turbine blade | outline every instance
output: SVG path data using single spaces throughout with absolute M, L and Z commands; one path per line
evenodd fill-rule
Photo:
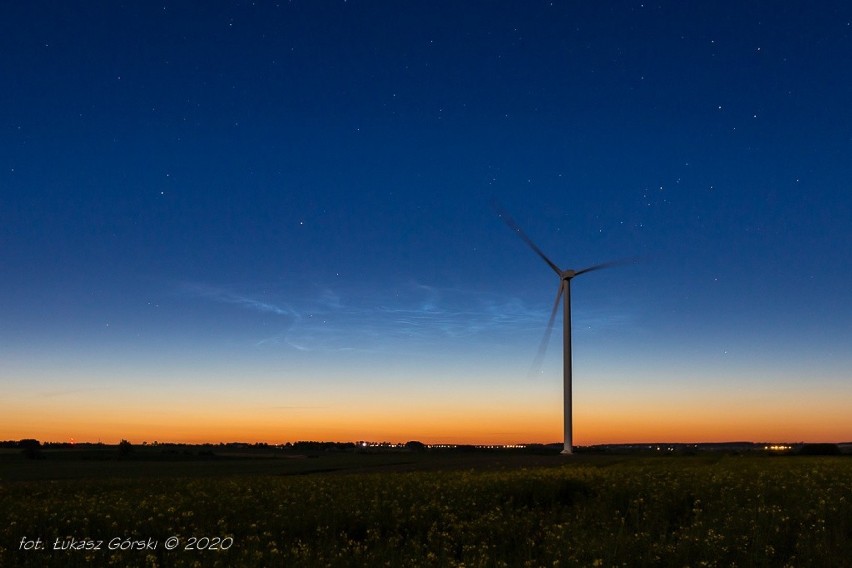
M 557 291 L 556 297 L 544 335 L 540 344 L 538 351 L 528 374 L 530 377 L 539 373 L 543 362 L 553 329 L 556 315 L 557 314 L 565 282 L 561 281 Z
M 590 266 L 581 270 L 575 272 L 574 276 L 578 276 L 585 273 L 602 269 L 629 264 L 634 264 L 636 261 L 636 259 L 631 258 L 629 259 L 624 259 L 602 263 Z
M 561 276 L 562 272 L 557 265 L 548 258 L 531 239 L 527 236 L 516 222 L 499 205 L 493 204 L 498 216 L 512 230 L 539 256 L 559 275 Z

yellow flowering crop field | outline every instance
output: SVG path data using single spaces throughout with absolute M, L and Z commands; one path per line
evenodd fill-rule
M 331 473 L 304 475 L 136 476 L 33 480 L 8 479 L 0 469 L 0 566 L 221 566 L 225 567 L 316 566 L 466 567 L 573 566 L 806 566 L 839 567 L 852 565 L 852 457 L 784 457 L 728 456 L 718 457 L 627 458 L 616 460 L 566 460 L 562 466 L 368 473 Z

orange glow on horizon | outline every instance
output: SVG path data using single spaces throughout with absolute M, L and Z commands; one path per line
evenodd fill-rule
M 50 390 L 36 381 L 21 381 L 0 403 L 0 440 L 35 438 L 43 441 L 116 443 L 124 438 L 134 443 L 159 441 L 181 443 L 333 441 L 365 441 L 401 443 L 416 439 L 424 443 L 493 444 L 556 443 L 563 441 L 561 385 L 543 381 L 519 385 L 512 379 L 484 389 L 481 381 L 444 380 L 373 383 L 368 377 L 329 380 L 249 389 L 230 383 L 204 389 L 176 378 L 153 385 L 144 381 L 119 389 L 58 390 L 51 397 L 42 394 Z M 642 388 L 621 384 L 618 389 L 594 390 L 592 376 L 574 390 L 574 444 L 753 441 L 758 442 L 848 442 L 852 436 L 852 415 L 847 411 L 849 387 L 841 384 L 831 392 L 800 390 L 795 385 L 768 391 L 742 387 L 720 387 L 709 380 L 692 380 L 687 390 L 684 381 L 657 382 L 644 377 Z
M 540 410 L 529 404 L 457 401 L 422 404 L 412 401 L 390 405 L 365 399 L 345 406 L 331 403 L 328 407 L 247 407 L 243 405 L 214 404 L 181 408 L 179 403 L 163 403 L 162 408 L 113 408 L 94 403 L 69 406 L 52 401 L 3 409 L 0 430 L 0 439 L 36 438 L 42 441 L 78 441 L 116 443 L 123 438 L 135 443 L 156 441 L 182 443 L 256 442 L 279 443 L 307 440 L 348 442 L 361 440 L 396 443 L 417 440 L 426 443 L 481 444 L 550 443 L 561 442 L 562 412 L 557 403 Z M 692 405 L 677 408 L 641 406 L 631 407 L 610 405 L 605 412 L 587 405 L 574 410 L 574 445 L 590 445 L 607 443 L 761 441 L 845 442 L 852 431 L 852 419 L 838 401 L 832 405 L 807 409 L 776 406 L 770 409 Z

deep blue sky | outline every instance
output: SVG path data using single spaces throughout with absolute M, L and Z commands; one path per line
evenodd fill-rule
M 852 422 L 841 409 L 852 401 L 852 191 L 852 5 L 844 2 L 607 2 L 280 2 L 131 3 L 21 2 L 0 5 L 0 378 L 7 393 L 0 405 L 0 437 L 128 437 L 219 438 L 399 437 L 557 441 L 561 412 L 558 333 L 539 376 L 527 377 L 559 281 L 498 219 L 489 203 L 499 201 L 556 263 L 576 268 L 616 258 L 641 258 L 641 263 L 583 276 L 574 282 L 577 443 L 643 438 L 852 438 Z M 161 400 L 173 405 L 146 415 Z M 189 415 L 198 428 L 180 430 Z M 405 415 L 422 418 L 407 430 Z

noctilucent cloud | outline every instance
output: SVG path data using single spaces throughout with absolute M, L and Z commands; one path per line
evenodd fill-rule
M 848 441 L 852 436 L 852 104 L 852 4 L 650 2 L 299 2 L 7 3 L 0 6 L 0 147 L 0 439 L 36 438 L 51 441 L 291 441 L 308 439 L 515 443 L 561 441 L 561 346 L 558 324 L 542 367 L 531 369 L 560 280 L 498 218 L 491 204 L 498 201 L 557 265 L 575 269 L 610 260 L 636 259 L 627 265 L 582 276 L 573 282 L 575 443 L 582 444 L 652 441 Z

